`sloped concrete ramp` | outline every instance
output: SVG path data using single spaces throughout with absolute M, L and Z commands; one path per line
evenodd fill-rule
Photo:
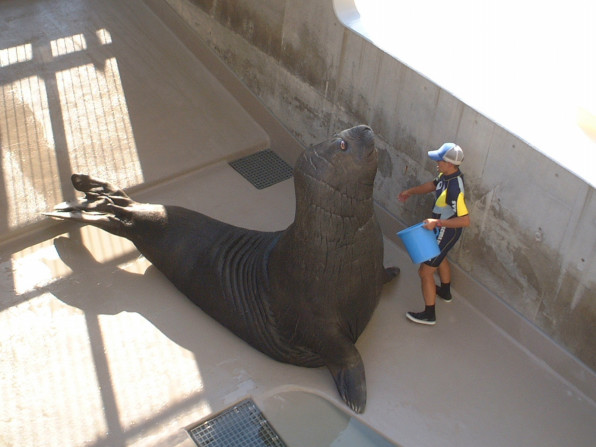
M 2 150 L 0 177 L 3 192 L 0 203 L 4 212 L 0 216 L 0 238 L 40 220 L 39 213 L 73 197 L 69 180 L 70 172 L 87 172 L 125 187 L 139 189 L 216 162 L 270 147 L 268 135 L 198 59 L 190 53 L 141 1 L 44 1 L 29 3 L 8 0 L 0 5 L 0 143 Z

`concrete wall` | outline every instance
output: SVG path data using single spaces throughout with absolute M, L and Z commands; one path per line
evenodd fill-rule
M 292 133 L 303 145 L 310 145 L 341 129 L 360 123 L 368 123 L 376 131 L 381 163 L 377 178 L 376 201 L 406 226 L 426 218 L 432 202 L 432 197 L 415 197 L 403 205 L 396 200 L 398 191 L 433 178 L 434 164 L 426 157 L 426 151 L 448 141 L 455 141 L 464 148 L 466 158 L 462 169 L 466 175 L 467 199 L 473 221 L 449 259 L 595 371 L 596 367 L 596 198 L 595 189 L 542 155 L 533 148 L 342 25 L 335 16 L 332 0 L 161 0 L 168 3 Z

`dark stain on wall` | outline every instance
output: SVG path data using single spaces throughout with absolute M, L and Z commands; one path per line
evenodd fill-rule
M 568 273 L 562 278 L 558 293 L 554 293 L 544 299 L 536 322 L 552 335 L 554 339 L 566 346 L 588 366 L 592 369 L 596 369 L 596 350 L 593 345 L 596 339 L 596 326 L 592 323 L 596 318 L 596 297 L 594 293 L 596 289 L 596 282 L 589 287 L 582 286 L 575 275 Z
M 212 11 L 213 5 L 215 0 L 189 0 L 190 2 L 191 3 L 197 6 L 205 12 L 209 13 Z
M 214 18 L 220 23 L 241 36 L 253 45 L 265 53 L 277 59 L 280 57 L 283 19 L 283 5 L 274 7 L 280 3 L 254 0 L 250 2 L 243 0 L 219 0 L 215 6 Z M 255 8 L 255 2 L 260 4 Z
M 283 44 L 281 58 L 281 64 L 296 76 L 319 91 L 324 91 L 326 87 L 326 82 L 328 69 L 326 60 L 320 49 L 325 46 L 320 45 L 312 33 L 310 33 L 308 27 L 303 25 L 299 34 L 300 46 L 295 46 L 286 40 Z
M 420 146 L 415 138 L 406 129 L 399 125 L 398 135 L 393 146 L 398 153 L 406 155 L 413 160 L 423 165 L 426 158 L 426 153 L 422 155 L 420 148 Z

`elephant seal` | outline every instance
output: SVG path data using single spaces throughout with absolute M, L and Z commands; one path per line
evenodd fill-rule
M 76 189 L 85 193 L 85 198 L 58 206 L 47 216 L 90 224 L 132 241 L 141 253 L 151 262 L 185 295 L 209 315 L 254 347 L 276 360 L 306 367 L 328 366 L 343 401 L 356 412 L 363 413 L 366 402 L 366 388 L 363 362 L 354 344 L 370 319 L 378 303 L 383 284 L 400 273 L 397 267 L 385 269 L 383 265 L 383 238 L 373 210 L 373 185 L 377 167 L 377 153 L 372 130 L 366 126 L 356 126 L 302 152 L 294 169 L 296 208 L 295 221 L 285 231 L 263 232 L 240 228 L 181 207 L 136 203 L 121 189 L 86 175 L 74 174 L 71 181 Z

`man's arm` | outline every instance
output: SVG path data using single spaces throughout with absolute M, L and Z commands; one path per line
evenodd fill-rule
M 429 193 L 434 191 L 436 187 L 433 181 L 431 181 L 420 185 L 406 190 L 402 192 L 398 195 L 398 201 L 405 202 L 411 195 L 415 195 Z
M 470 224 L 470 219 L 469 215 L 466 215 L 444 220 L 439 219 L 435 219 L 429 218 L 430 219 L 425 219 L 424 224 L 425 222 L 424 228 L 432 230 L 436 227 L 455 228 L 459 228 L 468 227 Z

